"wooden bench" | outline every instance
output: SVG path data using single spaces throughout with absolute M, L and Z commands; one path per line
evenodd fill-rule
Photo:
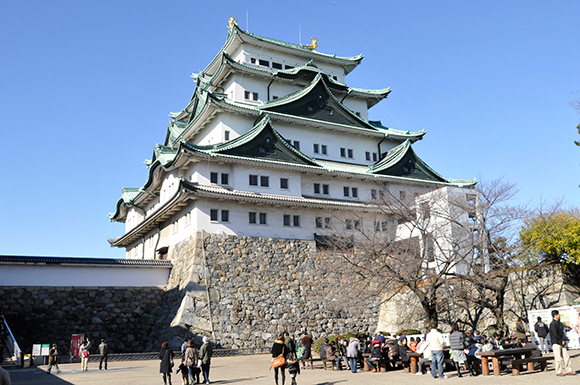
M 322 359 L 322 361 L 324 369 L 325 371 L 327 368 L 327 363 L 330 364 L 331 369 L 334 370 L 335 370 L 334 360 L 324 359 Z
M 517 359 L 511 361 L 512 369 L 512 375 L 519 375 L 522 368 L 522 364 L 527 364 L 527 371 L 534 371 L 534 363 L 539 362 L 542 372 L 547 370 L 547 361 L 555 359 L 552 357 L 535 357 L 531 358 Z
M 309 362 L 311 369 L 314 369 L 313 363 L 317 361 L 321 361 L 321 359 L 319 358 L 312 358 L 312 357 L 307 359 L 299 358 L 299 359 L 301 362 L 301 367 L 304 369 L 306 367 L 305 363 L 308 362 Z
M 445 370 L 450 371 L 455 369 L 453 360 L 449 358 L 445 358 L 443 361 L 443 362 L 445 369 Z M 428 366 L 430 367 L 432 363 L 432 361 L 427 361 L 423 364 L 426 366 Z

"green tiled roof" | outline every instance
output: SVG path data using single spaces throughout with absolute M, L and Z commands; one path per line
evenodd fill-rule
M 398 130 L 391 128 L 383 126 L 380 121 L 368 121 L 372 126 L 378 129 L 386 131 L 389 135 L 388 136 L 408 137 L 409 139 L 416 138 L 422 138 L 426 134 L 425 130 L 410 132 L 412 131 L 406 131 Z
M 129 203 L 140 193 L 140 189 L 138 188 L 122 188 L 122 194 L 121 198 L 125 203 Z
M 185 147 L 212 155 L 226 155 L 234 157 L 243 158 L 263 159 L 272 162 L 301 164 L 310 166 L 319 167 L 315 160 L 307 156 L 289 144 L 277 131 L 273 129 L 269 116 L 263 116 L 251 130 L 240 136 L 228 142 L 214 145 L 202 146 L 197 145 L 184 141 L 181 144 Z
M 256 34 L 249 32 L 244 31 L 235 23 L 234 26 L 229 32 L 228 37 L 233 34 L 237 33 L 243 36 L 248 36 L 264 42 L 270 43 L 278 46 L 293 49 L 299 51 L 307 52 L 311 52 L 322 57 L 330 59 L 335 59 L 343 61 L 355 62 L 360 63 L 364 56 L 361 54 L 355 56 L 347 57 L 341 57 L 334 54 L 327 54 L 321 53 L 315 50 L 312 50 L 304 46 L 297 44 L 266 37 Z

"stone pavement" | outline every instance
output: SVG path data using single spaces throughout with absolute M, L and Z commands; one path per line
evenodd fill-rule
M 60 364 L 62 374 L 47 375 L 44 367 L 10 371 L 13 385 L 159 385 L 164 384 L 159 373 L 159 360 L 148 361 L 133 361 L 111 362 L 107 371 L 99 371 L 98 366 L 91 362 L 88 372 L 80 372 L 80 364 Z M 210 376 L 211 384 L 274 385 L 273 372 L 268 370 L 271 358 L 267 355 L 258 355 L 254 356 L 218 357 L 212 361 Z M 316 363 L 314 370 L 308 368 L 301 371 L 297 378 L 298 385 L 346 385 L 363 384 L 373 385 L 398 383 L 428 384 L 434 382 L 430 375 L 416 376 L 399 370 L 383 373 L 362 373 L 353 374 L 348 371 L 323 370 L 320 363 Z M 574 376 L 556 377 L 553 367 L 553 362 L 549 362 L 548 372 L 539 372 L 523 373 L 519 376 L 504 374 L 500 377 L 470 377 L 458 378 L 456 373 L 449 373 L 449 379 L 436 381 L 444 381 L 454 384 L 486 385 L 493 384 L 518 385 L 547 384 L 556 384 L 571 385 L 580 383 L 580 375 Z M 578 351 L 571 351 L 572 359 L 572 367 L 580 373 L 580 361 Z M 173 385 L 181 385 L 180 376 L 172 374 Z M 290 385 L 289 374 L 285 384 Z

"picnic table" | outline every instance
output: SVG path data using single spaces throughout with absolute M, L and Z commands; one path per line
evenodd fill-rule
M 526 361 L 528 370 L 534 370 L 534 363 L 532 360 L 532 353 L 537 347 L 522 347 L 520 348 L 516 348 L 497 350 L 486 352 L 481 352 L 476 354 L 481 358 L 482 374 L 485 375 L 490 375 L 489 368 L 489 358 L 493 359 L 492 360 L 493 372 L 494 376 L 500 376 L 500 358 L 505 357 L 511 357 L 512 360 L 521 362 L 524 356 L 527 360 L 523 360 Z M 512 369 L 513 375 L 519 375 L 519 364 L 513 365 L 512 363 Z
M 421 358 L 422 358 L 422 353 L 414 352 L 408 352 L 407 355 L 410 359 L 410 365 L 411 373 L 415 374 L 418 370 L 418 363 Z M 443 350 L 444 354 L 444 364 L 448 365 L 450 362 L 450 355 L 449 350 L 448 348 Z

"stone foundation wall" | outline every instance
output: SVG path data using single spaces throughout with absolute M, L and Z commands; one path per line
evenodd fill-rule
M 359 298 L 357 307 L 353 307 L 340 300 L 350 289 L 348 281 L 339 274 L 324 273 L 324 259 L 317 256 L 314 241 L 309 241 L 215 235 L 206 235 L 204 239 L 205 245 L 205 262 L 207 268 L 204 273 L 204 258 L 201 237 L 187 240 L 170 251 L 176 274 L 171 276 L 170 283 L 181 288 L 185 294 L 172 325 L 173 343 L 176 344 L 189 333 L 209 335 L 221 346 L 235 348 L 259 348 L 270 346 L 278 333 L 288 331 L 299 336 L 307 332 L 315 337 L 348 332 L 375 332 L 381 300 Z M 347 266 L 335 266 L 343 269 Z
M 72 334 L 84 334 L 91 339 L 92 345 L 91 351 L 96 352 L 101 338 L 108 338 L 109 345 L 113 352 L 136 352 L 149 351 L 153 340 L 156 341 L 158 320 L 162 315 L 160 306 L 167 294 L 163 288 L 67 287 L 0 287 L 0 311 L 5 317 L 23 351 L 29 352 L 35 343 L 57 343 L 62 355 L 68 354 Z

